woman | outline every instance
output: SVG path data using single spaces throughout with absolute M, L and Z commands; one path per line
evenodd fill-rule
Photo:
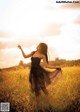
M 46 88 L 47 85 L 52 84 L 52 82 L 55 82 L 57 78 L 57 76 L 61 74 L 61 69 L 59 68 L 57 68 L 53 66 L 48 64 L 48 59 L 47 52 L 48 48 L 46 44 L 45 43 L 41 43 L 37 46 L 37 50 L 30 53 L 31 54 L 26 55 L 23 50 L 21 46 L 19 44 L 18 46 L 19 48 L 22 52 L 24 58 L 28 58 L 31 57 L 31 67 L 29 79 L 31 86 L 32 91 L 36 92 L 35 93 L 37 102 L 39 101 L 40 94 L 40 90 L 41 90 L 45 93 L 44 94 L 48 96 L 48 92 Z M 43 60 L 44 66 L 48 68 L 56 69 L 55 71 L 51 72 L 48 71 L 44 69 L 40 66 L 40 61 Z

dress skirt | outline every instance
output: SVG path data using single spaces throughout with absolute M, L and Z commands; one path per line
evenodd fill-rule
M 40 94 L 40 90 L 44 89 L 45 88 L 50 85 L 53 85 L 55 81 L 56 78 L 60 76 L 61 76 L 62 72 L 63 71 L 59 68 L 58 68 L 51 72 L 44 69 L 40 66 L 33 66 L 35 67 L 31 67 L 31 69 L 29 79 L 31 85 L 31 89 L 34 93 L 35 92 L 36 95 L 39 95 Z

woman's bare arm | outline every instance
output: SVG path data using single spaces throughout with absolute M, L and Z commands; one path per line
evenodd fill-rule
M 48 64 L 46 60 L 46 57 L 44 55 L 42 56 L 43 62 L 45 67 L 55 69 L 58 67 L 53 66 Z
M 21 51 L 24 58 L 28 58 L 32 56 L 34 53 L 34 51 L 27 55 L 25 54 L 21 46 L 19 44 L 18 47 Z

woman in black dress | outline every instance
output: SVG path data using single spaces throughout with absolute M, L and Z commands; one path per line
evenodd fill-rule
M 41 89 L 44 93 L 44 94 L 48 96 L 49 93 L 48 92 L 46 88 L 46 86 L 47 86 L 55 82 L 61 74 L 61 68 L 57 68 L 53 66 L 48 64 L 48 59 L 47 52 L 48 48 L 46 44 L 45 43 L 41 43 L 37 46 L 37 50 L 30 53 L 31 54 L 26 55 L 23 50 L 21 46 L 19 44 L 18 47 L 21 51 L 23 55 L 24 58 L 28 58 L 31 57 L 31 68 L 30 72 L 29 81 L 30 82 L 32 91 L 35 92 L 37 103 L 39 100 L 40 95 L 40 91 Z M 40 62 L 42 59 L 45 67 L 54 69 L 56 69 L 52 71 L 54 72 L 50 72 L 44 69 L 40 66 Z

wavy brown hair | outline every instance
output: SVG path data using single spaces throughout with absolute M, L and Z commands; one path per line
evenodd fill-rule
M 48 56 L 47 51 L 48 53 L 48 48 L 47 44 L 43 43 L 41 43 L 38 45 L 41 49 L 41 53 L 45 55 L 47 63 L 48 63 Z

